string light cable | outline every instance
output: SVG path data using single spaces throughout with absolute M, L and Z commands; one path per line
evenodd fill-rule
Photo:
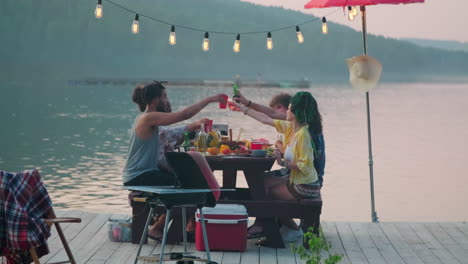
M 136 11 L 111 0 L 97 0 L 98 2 L 95 12 L 95 16 L 99 19 L 103 17 L 103 7 L 102 2 L 104 1 L 130 13 L 135 14 L 135 18 L 132 24 L 131 30 L 133 34 L 138 34 L 140 30 L 139 18 L 141 17 L 163 24 L 170 26 L 169 44 L 173 46 L 176 44 L 175 27 L 204 33 L 204 38 L 202 46 L 203 51 L 209 51 L 209 34 L 216 34 L 235 35 L 236 39 L 232 50 L 236 53 L 240 52 L 240 35 L 261 34 L 267 34 L 267 44 L 266 46 L 268 50 L 272 50 L 273 48 L 272 32 L 276 32 L 291 29 L 295 29 L 298 43 L 304 43 L 304 38 L 300 30 L 300 26 L 308 24 L 312 22 L 322 20 L 322 34 L 328 34 L 328 29 L 326 17 L 332 15 L 341 9 L 337 7 L 335 10 L 331 11 L 322 17 L 315 17 L 297 24 L 266 30 L 253 31 L 237 32 L 223 31 L 209 30 L 171 23 Z M 355 18 L 353 12 L 357 13 L 355 8 L 350 8 L 349 12 L 349 16 Z

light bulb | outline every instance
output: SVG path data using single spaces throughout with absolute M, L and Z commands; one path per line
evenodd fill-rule
M 348 6 L 348 17 L 349 21 L 353 21 L 354 19 L 353 9 L 352 6 Z
M 267 50 L 272 50 L 273 48 L 273 43 L 272 39 L 271 32 L 268 32 L 267 36 L 267 40 L 266 47 L 267 45 Z
M 202 50 L 204 51 L 208 51 L 209 49 L 209 36 L 208 32 L 206 32 L 204 38 L 204 40 L 202 46 Z
M 353 6 L 352 12 L 353 10 L 352 14 L 353 12 L 353 16 L 357 16 L 358 14 L 358 8 L 355 6 Z
M 138 34 L 139 32 L 139 15 L 137 14 L 136 13 L 135 18 L 132 25 L 131 30 L 133 34 Z
M 169 38 L 169 44 L 171 45 L 175 45 L 176 43 L 176 38 L 175 27 L 173 26 L 171 26 L 171 30 Z
M 95 17 L 99 19 L 100 17 L 101 19 L 103 15 L 102 0 L 98 0 L 98 3 L 95 10 Z
M 323 17 L 322 20 L 322 32 L 323 34 L 327 34 L 328 33 L 328 29 L 327 22 L 325 17 Z
M 237 36 L 233 46 L 233 50 L 235 53 L 239 53 L 240 51 L 240 34 L 237 34 Z
M 299 26 L 296 26 L 296 30 L 297 38 L 298 43 L 302 43 L 304 42 L 304 38 L 300 30 Z

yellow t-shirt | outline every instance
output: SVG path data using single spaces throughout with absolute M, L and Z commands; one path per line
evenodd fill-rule
M 292 122 L 281 120 L 274 120 L 273 123 L 278 132 L 284 134 L 285 138 L 284 144 L 285 148 L 288 144 L 294 153 L 294 158 L 293 162 L 297 164 L 298 169 L 291 169 L 290 176 L 290 183 L 299 184 L 309 184 L 319 180 L 313 163 L 314 159 L 313 149 L 311 143 L 311 138 L 308 131 L 308 126 L 304 126 L 295 133 L 294 134 Z

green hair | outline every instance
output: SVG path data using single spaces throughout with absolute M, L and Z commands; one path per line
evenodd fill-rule
M 317 102 L 310 92 L 298 92 L 292 97 L 291 102 L 290 111 L 294 114 L 297 121 L 301 124 L 305 124 L 309 125 L 308 130 L 312 140 L 312 134 L 322 133 L 321 116 L 318 110 Z M 314 156 L 318 157 L 317 149 L 313 140 L 310 141 L 314 152 Z
M 298 92 L 292 97 L 291 102 L 291 112 L 294 113 L 296 119 L 299 123 L 304 124 L 310 124 L 316 117 L 318 113 L 317 103 L 314 97 L 308 92 Z

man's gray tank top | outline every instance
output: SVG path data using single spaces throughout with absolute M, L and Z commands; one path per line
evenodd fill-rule
M 146 172 L 151 171 L 159 170 L 157 161 L 159 160 L 159 130 L 157 126 L 151 138 L 145 140 L 141 138 L 136 135 L 136 123 L 138 119 L 141 115 L 138 115 L 135 120 L 131 129 L 130 136 L 130 144 L 127 156 L 127 161 L 123 173 L 123 182 L 125 183 L 130 181 L 140 175 Z

